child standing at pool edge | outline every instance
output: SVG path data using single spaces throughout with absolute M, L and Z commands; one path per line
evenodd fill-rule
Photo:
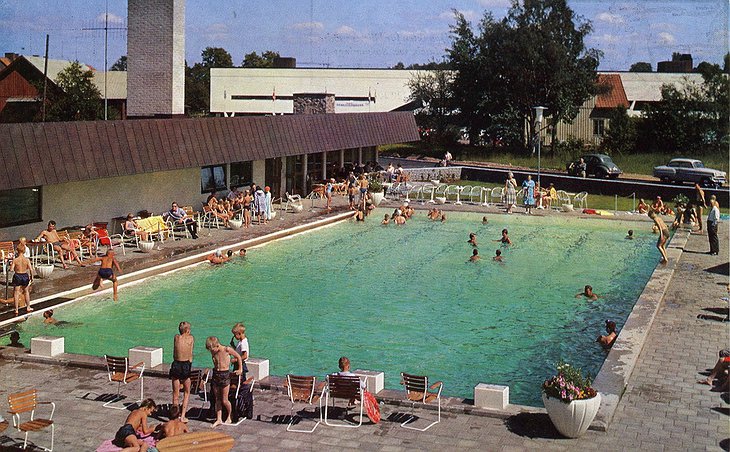
M 231 414 L 232 408 L 228 399 L 228 395 L 230 387 L 230 370 L 231 356 L 238 364 L 238 368 L 234 373 L 239 376 L 242 372 L 243 361 L 240 356 L 233 348 L 221 345 L 217 337 L 212 336 L 207 338 L 206 343 L 206 349 L 210 351 L 214 367 L 212 379 L 212 385 L 216 406 L 216 420 L 211 427 L 216 427 L 224 423 L 222 419 L 222 410 L 224 407 L 227 411 L 226 424 L 232 424 Z
M 190 334 L 191 328 L 190 323 L 184 321 L 179 323 L 179 334 L 175 334 L 174 341 L 173 356 L 174 360 L 170 368 L 169 377 L 172 382 L 172 406 L 179 406 L 179 397 L 181 382 L 183 390 L 183 399 L 180 420 L 185 423 L 188 422 L 186 416 L 191 388 L 190 372 L 191 374 L 194 343 L 194 337 Z

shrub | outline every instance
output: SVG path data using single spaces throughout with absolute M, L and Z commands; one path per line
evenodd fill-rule
M 582 371 L 562 361 L 560 361 L 556 366 L 558 374 L 545 381 L 542 386 L 543 390 L 548 397 L 559 399 L 565 403 L 569 403 L 574 400 L 579 400 L 592 398 L 596 396 L 597 392 L 591 386 L 592 381 L 590 375 L 583 376 Z

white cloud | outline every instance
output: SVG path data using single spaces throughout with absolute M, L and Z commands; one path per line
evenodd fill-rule
M 478 0 L 478 4 L 486 8 L 508 8 L 512 5 L 509 0 Z
M 669 45 L 674 44 L 676 40 L 675 39 L 673 35 L 667 32 L 662 32 L 658 34 L 659 40 L 662 44 Z
M 231 35 L 227 24 L 223 23 L 214 23 L 205 27 L 203 35 L 208 41 L 213 42 L 220 42 L 229 39 Z
M 605 34 L 595 36 L 594 35 L 593 40 L 599 43 L 606 44 L 615 44 L 621 41 L 621 39 L 619 36 L 608 33 L 603 33 Z
M 355 29 L 351 27 L 346 25 L 341 25 L 335 32 L 336 35 L 347 36 L 356 36 L 359 34 L 358 33 Z
M 123 24 L 125 19 L 121 17 L 111 13 L 108 13 L 108 23 L 111 24 Z M 100 23 L 104 23 L 105 16 L 103 13 L 98 15 L 96 19 Z
M 301 23 L 296 23 L 291 26 L 292 29 L 297 30 L 307 30 L 320 31 L 324 29 L 324 26 L 322 22 L 299 22 Z
M 464 16 L 466 20 L 470 21 L 474 21 L 480 19 L 481 15 L 475 11 L 471 10 L 461 10 L 457 12 L 459 12 Z M 454 19 L 455 15 L 453 10 L 448 10 L 450 11 L 445 11 L 439 14 L 438 17 L 440 19 L 450 21 Z
M 620 24 L 624 23 L 624 18 L 620 15 L 614 14 L 607 12 L 603 12 L 597 15 L 597 20 L 608 23 L 613 24 Z

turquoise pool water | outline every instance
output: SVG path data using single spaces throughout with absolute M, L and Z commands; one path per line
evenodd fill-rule
M 190 321 L 195 338 L 195 365 L 208 367 L 212 361 L 204 346 L 206 336 L 215 335 L 227 344 L 234 321 L 245 322 L 253 356 L 270 358 L 272 375 L 311 374 L 322 376 L 336 370 L 338 357 L 348 355 L 355 368 L 385 371 L 387 388 L 399 389 L 399 372 L 425 374 L 445 382 L 444 394 L 471 398 L 473 386 L 480 382 L 509 385 L 512 403 L 540 406 L 540 384 L 561 358 L 596 374 L 606 354 L 594 341 L 607 319 L 614 319 L 621 328 L 659 259 L 649 223 L 572 219 L 562 217 L 492 216 L 488 225 L 481 225 L 481 214 L 449 213 L 447 223 L 430 222 L 422 212 L 404 227 L 378 225 L 384 210 L 364 223 L 346 222 L 250 250 L 248 258 L 217 267 L 203 265 L 154 278 L 121 290 L 119 303 L 113 303 L 110 296 L 96 296 L 56 310 L 56 317 L 71 323 L 48 327 L 35 317 L 22 325 L 22 341 L 39 334 L 63 334 L 67 351 L 73 353 L 126 355 L 127 349 L 139 345 L 164 346 L 166 363 L 171 361 L 172 339 L 181 320 Z M 503 249 L 504 264 L 491 261 L 502 228 L 508 228 L 515 245 Z M 468 263 L 473 248 L 466 243 L 470 232 L 476 232 L 483 261 Z M 592 302 L 574 295 L 589 283 L 602 298 Z M 635 229 L 636 240 L 625 240 L 627 229 Z

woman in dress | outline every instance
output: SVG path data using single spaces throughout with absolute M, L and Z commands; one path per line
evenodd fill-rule
M 516 204 L 516 191 L 517 183 L 512 172 L 508 172 L 508 177 L 505 183 L 504 195 L 505 199 L 506 209 L 506 213 L 510 214 L 512 213 L 512 209 Z
M 526 210 L 526 214 L 531 214 L 532 207 L 535 205 L 535 182 L 531 179 L 531 175 L 527 175 L 527 180 L 525 180 L 522 185 L 523 189 L 523 194 L 524 206 Z

